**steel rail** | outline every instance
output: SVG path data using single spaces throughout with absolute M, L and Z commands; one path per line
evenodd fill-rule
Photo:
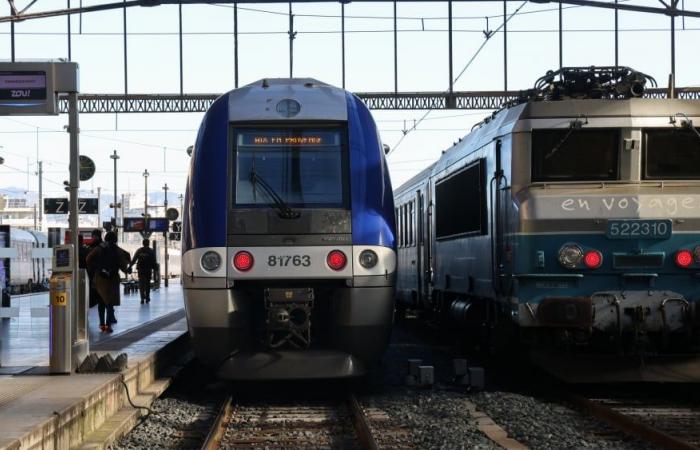
M 215 450 L 220 448 L 221 442 L 226 430 L 226 426 L 233 412 L 233 404 L 232 397 L 229 395 L 223 403 L 205 440 L 200 450 Z
M 521 91 L 457 91 L 452 93 L 446 92 L 368 92 L 355 94 L 372 110 L 449 110 L 453 109 L 466 110 L 490 110 L 499 109 L 509 102 L 516 100 L 520 97 Z M 80 113 L 148 113 L 205 112 L 221 94 L 205 94 L 80 94 L 78 102 Z M 700 88 L 690 87 L 686 88 L 677 88 L 676 92 L 678 99 L 700 100 Z M 664 99 L 668 98 L 667 89 L 656 88 L 645 91 L 645 98 Z M 59 111 L 64 114 L 68 109 L 68 98 L 61 96 L 59 100 Z
M 378 446 L 373 435 L 366 416 L 354 394 L 349 394 L 347 400 L 347 404 L 352 416 L 355 429 L 358 440 L 364 450 L 378 450 Z
M 665 449 L 692 450 L 697 450 L 697 447 L 683 440 L 670 435 L 649 425 L 643 423 L 617 411 L 578 395 L 574 394 L 568 395 L 570 401 L 586 411 L 591 415 L 624 432 Z

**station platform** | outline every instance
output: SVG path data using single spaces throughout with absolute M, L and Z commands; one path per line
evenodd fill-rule
M 49 294 L 48 292 L 11 297 L 11 317 L 0 320 L 0 374 L 11 374 L 33 366 L 48 365 L 49 351 Z M 176 281 L 167 288 L 162 287 L 151 292 L 151 300 L 149 304 L 141 305 L 139 293 L 121 294 L 121 306 L 115 307 L 115 316 L 119 323 L 112 325 L 114 332 L 109 334 L 100 332 L 97 307 L 89 308 L 88 321 L 91 346 L 104 341 L 114 339 L 117 335 L 170 313 L 183 310 L 184 304 L 181 285 Z
M 101 355 L 109 352 L 114 356 L 123 352 L 128 353 L 128 366 L 120 373 L 108 373 L 57 375 L 48 375 L 48 317 L 43 318 L 24 309 L 41 307 L 40 302 L 48 303 L 48 295 L 16 298 L 20 311 L 19 318 L 2 319 L 3 365 L 0 369 L 0 449 L 98 449 L 105 448 L 134 426 L 139 418 L 147 410 L 131 407 L 129 400 L 139 407 L 148 407 L 169 385 L 169 375 L 165 370 L 188 353 L 187 327 L 183 306 L 182 289 L 178 284 L 152 292 L 150 304 L 140 305 L 138 294 L 122 295 L 122 306 L 116 310 L 117 323 L 112 334 L 99 333 L 96 307 L 90 311 L 90 351 Z

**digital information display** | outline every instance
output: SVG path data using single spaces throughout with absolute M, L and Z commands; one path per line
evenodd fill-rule
M 55 267 L 61 268 L 70 266 L 70 249 L 57 249 L 55 252 Z
M 254 131 L 244 131 L 239 134 L 238 141 L 238 146 L 261 147 L 277 147 L 282 146 L 305 147 L 328 146 L 335 146 L 340 145 L 340 133 L 336 131 L 292 131 L 288 132 L 284 131 L 269 131 L 258 130 Z
M 0 72 L 0 100 L 12 100 L 16 101 L 27 100 L 47 100 L 47 95 L 46 76 L 45 72 L 32 72 L 24 71 L 22 72 Z
M 148 218 L 148 227 L 146 230 L 146 220 L 140 216 L 136 218 L 124 218 L 124 232 L 139 232 L 143 231 L 158 232 L 168 232 L 169 222 L 167 218 Z

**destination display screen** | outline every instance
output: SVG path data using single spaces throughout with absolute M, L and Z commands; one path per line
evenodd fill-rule
M 47 100 L 47 95 L 46 76 L 45 72 L 38 71 L 34 72 L 26 71 L 21 72 L 0 72 L 0 100 Z
M 333 131 L 319 131 L 315 130 L 312 132 L 305 132 L 303 131 L 292 133 L 284 131 L 270 131 L 240 132 L 238 146 L 253 147 L 290 147 L 288 146 L 301 147 L 334 146 L 340 145 L 340 133 Z

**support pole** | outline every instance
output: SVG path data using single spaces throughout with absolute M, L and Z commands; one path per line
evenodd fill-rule
M 619 10 L 616 8 L 614 11 L 615 39 L 614 38 L 615 44 L 615 68 L 619 67 Z M 615 0 L 615 4 L 618 5 L 618 0 Z
M 290 0 L 289 5 L 289 32 L 288 30 L 289 36 L 289 78 L 293 78 L 293 52 L 294 30 L 294 19 L 292 7 L 292 3 Z
M 184 93 L 183 58 L 183 32 L 182 9 L 182 1 L 180 0 L 178 5 L 179 23 L 179 65 L 180 87 L 180 95 L 182 96 Z
M 563 67 L 563 12 L 561 0 L 559 2 L 558 14 L 559 24 L 558 32 L 559 46 L 559 65 L 560 71 Z
M 452 1 L 450 0 L 448 3 L 448 56 L 449 78 L 449 93 L 452 94 L 454 86 L 453 69 L 453 16 Z
M 115 225 L 116 223 L 118 226 L 118 203 L 117 198 L 118 200 L 117 179 L 117 161 L 120 157 L 118 155 L 116 150 L 114 150 L 112 155 L 110 155 L 110 159 L 113 159 L 113 172 L 114 194 L 114 201 L 113 205 Z
M 394 0 L 393 5 L 393 23 L 394 45 L 394 92 L 398 94 L 398 56 L 397 25 L 397 2 L 398 1 Z
M 345 89 L 346 83 L 346 70 L 345 63 L 346 65 L 345 44 L 345 3 L 341 3 L 341 59 L 342 81 L 342 88 Z
M 503 33 L 504 41 L 503 45 L 504 59 L 504 91 L 508 92 L 508 60 L 507 29 L 507 0 L 503 0 Z
M 169 260 L 168 247 L 168 234 L 170 227 L 168 226 L 168 230 L 164 234 L 164 286 L 167 288 L 169 284 L 168 277 L 168 264 Z M 165 194 L 164 201 L 164 209 L 167 213 L 168 205 L 168 192 L 169 188 L 165 182 L 163 189 Z M 168 225 L 170 222 L 168 220 Z
M 11 38 L 11 61 L 15 63 L 15 23 L 13 20 L 10 24 Z
M 124 217 L 125 199 L 125 195 L 123 194 L 121 194 L 121 209 L 122 217 Z M 122 243 L 125 242 L 125 234 L 122 228 L 121 237 Z M 122 223 L 122 227 L 123 229 L 123 225 Z
M 71 37 L 72 39 L 71 32 L 71 14 L 67 14 L 67 43 L 68 57 L 68 61 L 72 61 L 72 48 Z M 71 0 L 67 0 L 67 7 L 69 11 L 71 8 Z
M 78 227 L 79 223 L 78 219 L 79 209 L 78 200 L 79 182 L 79 128 L 78 95 L 77 91 L 68 93 L 69 109 L 69 139 L 70 143 L 69 164 L 70 171 L 69 180 L 70 189 L 69 196 L 69 224 L 71 240 L 73 248 L 70 307 L 71 311 L 75 311 L 79 305 L 80 294 L 79 290 L 81 287 L 79 281 L 80 272 L 79 263 Z M 75 317 L 72 313 L 70 317 Z
M 676 76 L 676 17 L 672 13 L 671 18 L 671 82 L 674 87 L 673 91 L 675 94 Z M 674 10 L 678 0 L 673 0 L 672 7 Z
M 239 85 L 239 71 L 238 48 L 238 12 L 237 3 L 234 3 L 233 13 L 234 13 L 233 23 L 234 25 L 234 83 L 236 89 Z
M 38 191 L 39 195 L 38 202 L 38 211 L 39 217 L 38 230 L 41 231 L 43 223 L 43 180 L 43 162 L 38 160 L 38 169 L 37 173 L 38 177 Z
M 124 93 L 128 95 L 128 68 L 127 45 L 127 15 L 126 0 L 123 0 L 124 4 L 123 11 L 123 52 L 124 74 Z

